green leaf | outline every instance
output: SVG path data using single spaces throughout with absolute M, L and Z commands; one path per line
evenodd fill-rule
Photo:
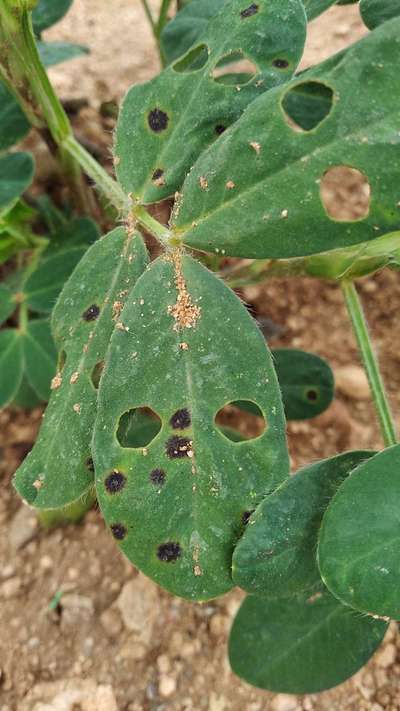
M 97 365 L 103 361 L 115 323 L 113 316 L 116 301 L 122 305 L 127 293 L 146 264 L 146 251 L 140 235 L 127 236 L 123 228 L 117 228 L 105 237 L 95 242 L 82 259 L 66 284 L 53 311 L 53 329 L 56 342 L 62 352 L 60 370 L 53 383 L 53 390 L 35 446 L 16 473 L 14 482 L 17 490 L 28 503 L 40 509 L 53 509 L 65 506 L 87 493 L 93 485 L 93 467 L 91 461 L 90 444 L 96 411 L 97 392 L 92 377 Z
M 314 19 L 321 14 L 331 6 L 335 4 L 337 0 L 303 0 L 307 15 L 309 21 Z
M 332 371 L 327 362 L 314 354 L 295 349 L 278 349 L 273 351 L 274 365 L 276 370 L 284 404 L 286 420 L 299 420 L 313 418 L 328 408 L 334 398 L 334 379 Z
M 4 323 L 15 310 L 16 306 L 12 291 L 5 285 L 0 285 L 0 324 Z
M 41 59 L 45 67 L 53 66 L 88 54 L 89 52 L 88 48 L 81 45 L 64 42 L 46 42 L 38 41 L 37 44 Z
M 340 485 L 353 469 L 374 454 L 370 452 L 354 451 L 338 455 L 303 468 L 285 482 L 262 502 L 251 517 L 244 533 L 235 550 L 233 558 L 233 578 L 236 584 L 248 592 L 271 598 L 284 597 L 307 590 L 321 581 L 316 559 L 316 551 L 319 529 L 324 511 Z
M 57 353 L 51 333 L 50 324 L 50 319 L 29 320 L 23 342 L 23 347 L 25 363 L 25 372 L 28 383 L 42 401 L 48 401 L 50 394 L 50 384 L 56 370 Z
M 229 640 L 229 657 L 233 672 L 252 685 L 271 691 L 295 694 L 316 693 L 340 684 L 357 672 L 371 657 L 382 641 L 388 626 L 384 621 L 360 616 L 342 604 L 326 591 L 319 591 L 310 597 L 308 593 L 289 598 L 272 601 L 250 596 L 245 599 L 234 621 Z
M 237 120 L 249 103 L 266 90 L 284 82 L 292 76 L 301 57 L 305 41 L 306 21 L 304 9 L 300 0 L 263 0 L 247 5 L 241 0 L 228 0 L 220 11 L 207 26 L 196 47 L 183 58 L 148 83 L 131 87 L 122 104 L 116 134 L 116 172 L 123 189 L 135 199 L 145 203 L 156 202 L 171 195 L 181 187 L 185 176 L 202 150 L 214 142 L 225 129 Z M 241 86 L 228 86 L 213 78 L 212 74 L 219 62 L 237 58 L 238 51 L 258 67 L 252 80 Z
M 73 0 L 39 0 L 38 4 L 33 10 L 32 15 L 33 27 L 36 34 L 39 35 L 46 29 L 47 29 L 62 19 L 71 7 Z
M 87 218 L 79 218 L 72 221 L 54 234 L 37 267 L 29 276 L 23 288 L 26 302 L 32 310 L 42 313 L 50 313 L 64 284 L 73 270 L 87 250 L 88 245 L 93 243 L 99 236 L 98 228 L 94 222 Z
M 16 100 L 4 84 L 0 80 L 0 152 L 16 143 L 24 137 L 29 132 L 29 124 Z
M 24 375 L 21 382 L 18 390 L 14 397 L 11 404 L 16 407 L 26 409 L 32 409 L 40 405 L 42 401 L 31 387 L 28 382 L 26 376 Z
M 20 333 L 15 329 L 5 329 L 0 332 L 0 408 L 9 404 L 17 392 L 21 383 L 23 375 L 23 362 L 22 341 L 20 337 Z
M 18 152 L 20 153 L 13 153 L 0 157 L 0 211 L 6 208 L 26 190 L 32 182 L 34 170 L 34 162 L 32 156 L 28 153 Z
M 360 12 L 363 20 L 369 29 L 373 29 L 383 23 L 400 15 L 400 0 L 360 0 Z
M 232 587 L 231 570 L 232 551 L 249 511 L 287 476 L 288 464 L 282 403 L 271 357 L 261 333 L 238 298 L 210 272 L 189 257 L 176 254 L 174 262 L 162 257 L 154 262 L 137 283 L 121 315 L 124 329 L 114 333 L 100 386 L 98 418 L 96 422 L 94 445 L 97 494 L 105 520 L 126 556 L 147 575 L 173 593 L 190 599 L 205 600 L 224 593 Z M 257 403 L 267 422 L 266 430 L 255 439 L 235 444 L 217 429 L 214 419 L 221 408 L 239 398 Z M 161 420 L 161 429 L 155 438 L 143 448 L 124 448 L 118 441 L 119 420 L 127 412 L 144 407 L 150 408 Z
M 283 258 L 308 255 L 375 239 L 381 234 L 400 227 L 397 186 L 397 176 L 400 169 L 400 152 L 398 140 L 398 95 L 400 91 L 400 77 L 395 59 L 399 54 L 400 19 L 386 23 L 348 50 L 281 88 L 266 93 L 251 104 L 240 120 L 200 157 L 187 178 L 173 219 L 176 235 L 189 245 L 198 249 L 245 257 Z M 327 170 L 339 165 L 350 166 L 362 172 L 368 179 L 372 194 L 369 215 L 363 219 L 342 223 L 327 216 L 320 194 L 320 182 Z M 288 92 L 311 80 L 331 88 L 333 101 L 331 113 L 312 131 L 296 130 L 285 117 L 282 104 Z M 354 92 L 354 86 L 362 86 L 365 90 Z
M 400 467 L 400 444 L 385 450 L 357 468 L 339 490 L 329 506 L 324 516 L 320 533 L 318 552 L 320 570 L 325 583 L 334 595 L 347 604 L 360 611 L 400 619 L 400 603 L 398 591 L 400 583 L 400 535 L 398 503 L 400 495 L 399 471 Z

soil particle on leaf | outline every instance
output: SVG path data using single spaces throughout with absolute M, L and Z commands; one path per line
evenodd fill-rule
M 182 270 L 182 252 L 179 250 L 175 250 L 165 258 L 171 261 L 174 267 L 174 281 L 177 292 L 177 299 L 175 305 L 168 307 L 168 312 L 175 318 L 174 330 L 181 330 L 187 328 L 194 328 L 200 316 L 201 312 L 201 308 L 193 303 L 191 296 L 188 291 L 185 279 Z

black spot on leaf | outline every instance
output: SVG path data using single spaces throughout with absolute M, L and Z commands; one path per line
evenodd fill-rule
M 164 173 L 164 172 L 161 168 L 157 168 L 153 173 L 152 178 L 153 182 L 154 181 L 160 180 L 163 177 Z
M 82 315 L 82 318 L 86 321 L 92 321 L 98 318 L 98 317 L 100 313 L 100 309 L 96 304 L 92 304 Z
M 107 491 L 112 494 L 116 493 L 122 490 L 126 482 L 126 477 L 122 473 L 117 471 L 113 471 L 112 473 L 107 476 L 104 483 Z
M 226 129 L 227 128 L 223 125 L 219 124 L 215 126 L 215 132 L 217 135 L 221 135 Z
M 157 550 L 157 555 L 160 560 L 164 562 L 173 562 L 177 560 L 181 555 L 181 548 L 179 543 L 175 542 L 167 542 L 159 546 Z
M 247 8 L 240 12 L 241 19 L 245 19 L 257 13 L 259 8 L 257 4 L 255 3 L 250 4 Z
M 117 524 L 112 524 L 110 527 L 112 534 L 116 540 L 123 540 L 125 537 L 127 533 L 127 529 L 124 525 L 120 523 L 115 523 Z
M 189 412 L 186 408 L 178 410 L 171 418 L 170 421 L 171 426 L 175 429 L 179 429 L 182 430 L 188 428 L 191 424 L 191 417 Z
M 306 395 L 309 401 L 313 402 L 317 401 L 318 397 L 318 394 L 316 390 L 312 389 L 311 389 L 307 391 Z
M 183 437 L 173 436 L 167 441 L 166 446 L 166 453 L 169 458 L 181 458 L 189 456 L 188 452 L 191 452 L 192 441 L 190 439 Z
M 285 59 L 278 58 L 273 61 L 273 65 L 277 68 L 280 69 L 284 69 L 288 67 L 289 66 L 289 62 Z
M 157 486 L 161 486 L 165 483 L 166 475 L 165 471 L 161 469 L 154 469 L 150 474 L 150 480 L 153 484 Z
M 151 130 L 157 133 L 161 132 L 167 129 L 169 120 L 168 116 L 165 112 L 158 108 L 154 108 L 149 112 L 148 117 L 148 123 Z
M 254 508 L 253 510 L 251 510 L 243 512 L 242 517 L 242 521 L 243 525 L 247 525 L 248 522 L 251 516 L 254 512 Z
M 90 472 L 94 472 L 94 463 L 92 457 L 87 458 L 87 459 L 85 463 L 86 467 Z

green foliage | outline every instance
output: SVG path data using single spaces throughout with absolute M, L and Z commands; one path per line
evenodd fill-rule
M 312 595 L 308 592 L 300 595 L 269 601 L 252 595 L 245 599 L 233 624 L 229 642 L 229 657 L 233 671 L 248 683 L 264 689 L 295 694 L 315 693 L 340 684 L 358 671 L 370 658 L 381 642 L 387 629 L 387 622 L 361 616 L 342 604 L 325 590 L 318 590 Z
M 17 153 L 11 153 L 0 157 L 0 216 L 2 211 L 8 209 L 13 202 L 24 192 L 31 183 L 33 178 L 34 166 L 33 157 L 28 153 L 22 151 Z
M 0 152 L 10 147 L 15 143 L 23 138 L 27 133 L 29 129 L 29 124 L 18 104 L 16 100 L 4 84 L 0 82 Z
M 44 66 L 49 67 L 76 58 L 86 55 L 89 51 L 87 47 L 81 45 L 64 42 L 46 42 L 38 41 L 37 44 L 40 56 Z
M 373 453 L 356 451 L 342 454 L 305 467 L 285 482 L 260 504 L 251 518 L 242 537 L 235 549 L 233 560 L 233 578 L 236 584 L 248 592 L 269 598 L 285 597 L 308 590 L 321 581 L 316 559 L 316 549 L 319 529 L 325 508 L 343 481 L 356 466 L 370 457 Z
M 283 258 L 306 255 L 371 240 L 400 226 L 400 217 L 396 184 L 400 164 L 397 137 L 397 96 L 400 89 L 400 77 L 392 58 L 397 55 L 400 20 L 395 19 L 380 27 L 348 50 L 281 88 L 270 91 L 253 102 L 240 120 L 201 156 L 186 179 L 174 218 L 175 234 L 191 247 L 238 256 Z M 330 218 L 325 211 L 320 195 L 320 182 L 328 169 L 344 164 L 358 169 L 368 178 L 372 194 L 369 215 L 363 219 L 343 224 Z M 290 90 L 309 80 L 331 87 L 333 98 L 331 114 L 311 131 L 296 131 L 285 118 L 281 103 Z M 354 92 L 354 86 L 367 84 L 368 91 Z M 280 149 L 271 152 L 269 146 L 276 146 Z
M 124 329 L 114 332 L 100 386 L 98 415 L 94 443 L 97 494 L 104 517 L 126 556 L 138 567 L 168 590 L 184 597 L 203 601 L 221 594 L 232 588 L 230 564 L 234 546 L 250 510 L 287 476 L 288 466 L 281 398 L 270 355 L 260 332 L 236 296 L 200 264 L 185 256 L 173 263 L 163 257 L 154 262 L 137 283 L 121 315 Z M 249 441 L 234 443 L 219 432 L 213 420 L 220 409 L 237 400 L 251 401 L 259 406 L 266 421 L 266 429 L 262 435 Z M 121 415 L 140 407 L 151 408 L 161 420 L 161 430 L 145 448 L 130 449 L 120 446 L 116 435 Z M 252 368 L 247 367 L 250 352 Z
M 116 302 L 123 303 L 127 293 L 146 264 L 146 251 L 140 235 L 127 235 L 123 228 L 118 228 L 91 246 L 67 282 L 53 311 L 52 320 L 53 333 L 60 352 L 59 370 L 52 384 L 53 390 L 43 423 L 35 446 L 16 473 L 14 481 L 16 489 L 28 503 L 40 509 L 55 509 L 63 507 L 87 495 L 93 487 L 93 466 L 91 460 L 90 443 L 96 411 L 97 390 L 93 376 L 99 364 L 103 362 L 109 339 L 116 323 L 113 318 Z
M 400 16 L 400 4 L 399 0 L 360 0 L 360 12 L 363 19 L 368 28 L 373 29 L 383 23 L 395 17 Z
M 295 349 L 278 349 L 273 351 L 274 364 L 282 394 L 286 420 L 300 420 L 313 418 L 328 408 L 334 398 L 334 379 L 332 371 L 328 363 L 316 355 Z
M 32 12 L 32 20 L 35 33 L 39 36 L 45 30 L 60 21 L 70 8 L 73 0 L 40 0 Z
M 242 0 L 229 0 L 206 27 L 197 44 L 187 55 L 149 82 L 132 87 L 122 103 L 116 135 L 116 173 L 124 190 L 142 203 L 151 203 L 172 195 L 181 187 L 184 178 L 201 151 L 214 142 L 220 133 L 237 120 L 248 104 L 265 91 L 286 81 L 292 76 L 301 57 L 305 40 L 306 20 L 301 0 L 259 0 L 255 14 L 241 16 L 244 9 Z M 232 83 L 227 85 L 213 78 L 212 73 L 221 61 L 228 58 L 237 59 L 238 50 L 257 67 L 254 77 L 245 76 L 245 83 L 237 86 L 239 78 L 234 74 L 227 80 Z
M 337 598 L 360 611 L 400 619 L 400 606 L 398 593 L 400 562 L 398 512 L 399 488 L 400 444 L 383 451 L 358 467 L 340 488 L 325 513 L 319 538 L 318 553 L 320 569 L 324 582 Z

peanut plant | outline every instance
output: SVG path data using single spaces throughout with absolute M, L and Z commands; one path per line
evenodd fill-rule
M 121 104 L 114 141 L 115 181 L 75 138 L 67 116 L 46 75 L 45 66 L 78 55 L 85 48 L 45 44 L 41 33 L 67 11 L 72 0 L 0 0 L 0 255 L 5 277 L 0 290 L 0 403 L 29 407 L 49 401 L 35 446 L 15 474 L 14 487 L 46 524 L 78 519 L 97 500 L 110 534 L 128 559 L 165 590 L 193 601 L 207 601 L 237 586 L 248 593 L 234 621 L 229 640 L 229 656 L 233 672 L 258 688 L 291 693 L 315 693 L 343 682 L 367 662 L 382 641 L 390 619 L 400 619 L 398 518 L 400 450 L 394 422 L 354 280 L 384 269 L 400 269 L 400 76 L 400 2 L 396 0 L 360 0 L 359 9 L 369 31 L 363 39 L 318 65 L 299 71 L 309 22 L 336 3 L 332 0 L 195 0 L 178 3 L 163 0 L 157 19 L 146 1 L 142 2 L 157 43 L 163 68 L 154 79 L 130 89 Z M 269 278 L 305 275 L 340 283 L 369 381 L 385 448 L 381 452 L 349 451 L 310 465 L 290 476 L 284 419 L 305 419 L 321 413 L 332 402 L 334 385 L 329 365 L 313 354 L 287 349 L 270 350 L 258 326 L 233 290 Z M 32 155 L 12 148 L 32 127 L 51 149 L 69 192 L 69 205 L 55 205 L 47 196 L 33 198 L 28 192 L 35 172 Z M 323 200 L 323 178 L 339 167 L 356 170 L 368 193 L 368 206 L 362 216 L 336 220 Z M 151 207 L 163 200 L 170 213 L 168 221 L 157 221 Z M 257 433 L 237 427 L 244 415 L 256 417 Z M 159 242 L 158 257 L 148 248 L 147 235 Z M 227 408 L 238 415 L 228 423 L 221 416 Z M 113 228 L 101 238 L 99 224 Z

